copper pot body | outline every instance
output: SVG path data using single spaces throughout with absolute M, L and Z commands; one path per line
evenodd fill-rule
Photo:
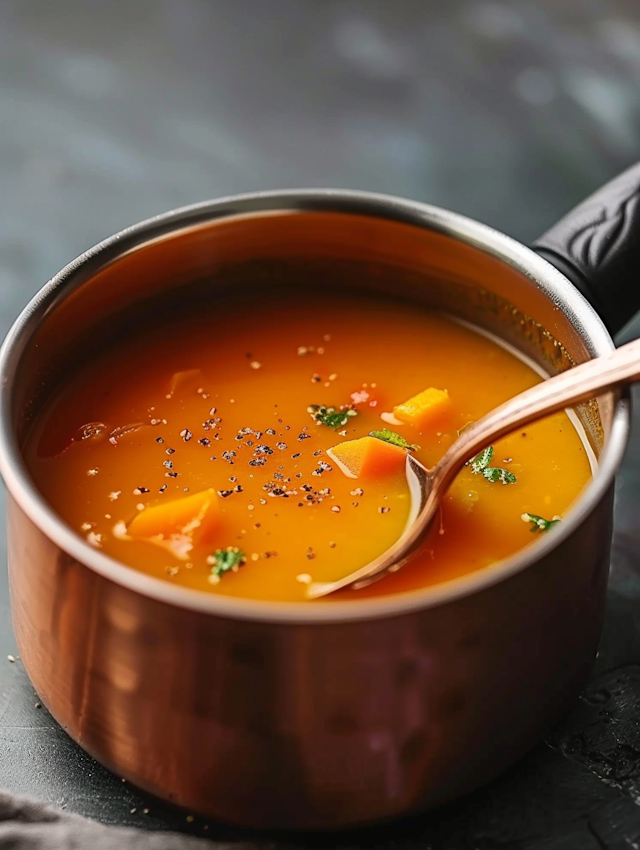
M 43 289 L 11 330 L 1 353 L 0 465 L 9 490 L 9 571 L 14 627 L 22 659 L 37 692 L 59 723 L 95 758 L 135 784 L 192 811 L 241 825 L 272 828 L 335 828 L 381 820 L 433 806 L 480 785 L 518 759 L 575 700 L 591 668 L 602 624 L 612 526 L 612 481 L 629 432 L 627 401 L 608 394 L 581 409 L 580 417 L 600 463 L 596 476 L 559 530 L 516 557 L 440 587 L 374 600 L 283 605 L 221 598 L 179 588 L 131 570 L 92 549 L 63 524 L 39 494 L 22 463 L 21 448 L 32 419 L 87 345 L 128 310 L 143 310 L 158 296 L 188 298 L 192 286 L 207 287 L 212 297 L 247 280 L 264 287 L 288 277 L 312 285 L 340 286 L 346 280 L 366 290 L 392 291 L 452 312 L 504 338 L 554 373 L 610 349 L 612 343 L 595 313 L 552 267 L 509 238 L 446 211 L 385 197 L 343 192 L 302 192 L 259 195 L 204 204 L 163 216 L 119 234 L 72 263 Z

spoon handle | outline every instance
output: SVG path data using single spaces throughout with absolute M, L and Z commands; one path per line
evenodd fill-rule
M 447 486 L 465 462 L 494 441 L 518 428 L 549 414 L 592 398 L 602 391 L 640 381 L 640 340 L 635 340 L 610 353 L 598 357 L 542 382 L 509 400 L 466 428 L 433 469 L 433 473 L 440 486 Z

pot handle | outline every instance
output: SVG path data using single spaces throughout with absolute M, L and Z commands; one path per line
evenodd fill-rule
M 541 256 L 550 262 L 574 284 L 599 314 L 610 333 L 614 336 L 640 309 L 640 162 L 601 188 L 572 210 L 534 243 L 533 248 Z

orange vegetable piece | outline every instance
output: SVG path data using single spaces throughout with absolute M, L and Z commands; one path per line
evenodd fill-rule
M 434 388 L 428 388 L 399 405 L 393 408 L 393 416 L 402 422 L 423 430 L 430 426 L 439 424 L 451 410 L 452 404 L 447 391 Z
M 148 507 L 138 513 L 128 525 L 127 532 L 128 537 L 143 539 L 169 549 L 176 557 L 186 557 L 196 542 L 206 542 L 219 522 L 218 498 L 215 490 L 209 489 L 185 497 Z
M 327 455 L 335 462 L 344 474 L 351 478 L 362 478 L 377 479 L 403 473 L 405 469 L 407 452 L 402 448 L 391 444 L 375 437 L 366 436 L 361 438 L 337 444 L 327 451 Z

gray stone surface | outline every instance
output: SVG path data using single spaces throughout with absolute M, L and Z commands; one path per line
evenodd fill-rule
M 172 207 L 227 193 L 296 186 L 343 186 L 400 194 L 447 206 L 492 224 L 525 241 L 534 237 L 574 203 L 640 155 L 640 7 L 636 0 L 285 0 L 0 0 L 0 333 L 51 274 L 85 248 L 129 223 Z M 219 846 L 339 848 L 405 846 L 436 850 L 597 850 L 640 847 L 640 541 L 636 517 L 640 483 L 640 437 L 637 428 L 619 480 L 612 579 L 606 628 L 592 683 L 567 721 L 508 774 L 480 792 L 430 815 L 355 834 L 282 839 L 244 834 L 195 819 L 147 798 L 98 766 L 67 738 L 38 703 L 21 666 L 5 659 L 14 650 L 4 569 L 0 578 L 0 785 L 108 822 L 177 829 L 215 837 Z

